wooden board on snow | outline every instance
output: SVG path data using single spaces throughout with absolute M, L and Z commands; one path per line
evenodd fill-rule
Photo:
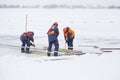
M 43 56 L 47 56 L 47 52 L 35 51 L 34 52 L 32 49 L 31 54 L 35 54 Z
M 83 53 L 80 51 L 77 52 L 72 52 L 66 53 L 62 52 L 64 53 L 60 52 L 59 51 L 58 56 L 59 56 L 70 55 L 68 56 L 73 55 L 82 55 L 86 53 Z M 34 54 L 42 56 L 47 56 L 47 52 L 35 51 L 34 52 L 32 49 L 31 54 Z M 53 53 L 52 51 L 51 56 L 54 56 L 54 52 Z
M 59 52 L 64 52 L 71 53 L 80 52 L 77 50 L 71 50 L 59 48 Z M 47 50 L 49 48 L 47 47 L 43 47 L 43 50 Z M 53 51 L 54 51 L 53 47 L 52 50 Z

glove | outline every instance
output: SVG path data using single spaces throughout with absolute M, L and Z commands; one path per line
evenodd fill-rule
M 35 44 L 32 44 L 33 47 L 35 47 Z
M 68 41 L 68 38 L 65 38 L 66 41 Z
M 35 47 L 35 44 L 30 42 L 31 46 Z
M 67 44 L 68 42 L 68 38 L 65 38 L 66 42 Z

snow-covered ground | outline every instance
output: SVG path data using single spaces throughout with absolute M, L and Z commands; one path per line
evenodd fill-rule
M 103 55 L 92 54 L 90 53 L 99 52 L 99 49 L 95 49 L 91 47 L 82 47 L 79 45 L 90 45 L 102 47 L 120 47 L 120 26 L 120 22 L 119 24 L 120 18 L 120 10 L 116 9 L 113 10 L 111 9 L 61 9 L 0 9 L 0 63 L 0 80 L 41 80 L 39 79 L 46 80 L 79 80 L 120 80 L 120 68 L 119 70 L 120 64 L 119 62 L 120 58 L 120 50 L 106 53 L 101 54 Z M 21 54 L 20 51 L 20 47 L 21 43 L 19 39 L 19 36 L 25 31 L 26 15 L 27 13 L 28 18 L 27 22 L 28 26 L 28 31 L 34 31 L 35 33 L 35 40 L 36 48 L 42 49 L 43 47 L 48 45 L 47 36 L 46 31 L 47 33 L 48 28 L 52 25 L 54 21 L 58 21 L 59 25 L 60 34 L 59 37 L 60 48 L 65 48 L 65 44 L 62 30 L 63 28 L 68 26 L 75 30 L 76 34 L 74 42 L 74 49 L 78 50 L 82 50 L 87 53 L 87 54 L 80 56 L 67 56 L 71 59 L 67 60 L 49 61 L 44 61 L 44 59 L 48 59 L 47 55 L 43 57 L 38 55 L 30 54 Z M 13 47 L 15 46 L 20 46 L 18 47 Z

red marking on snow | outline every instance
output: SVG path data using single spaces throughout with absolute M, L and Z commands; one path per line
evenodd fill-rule
M 102 52 L 113 52 L 110 50 L 102 50 Z
M 120 48 L 99 48 L 103 51 L 106 50 L 110 51 L 108 50 L 120 50 Z

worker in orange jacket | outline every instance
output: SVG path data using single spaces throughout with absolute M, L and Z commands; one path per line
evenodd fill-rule
M 65 27 L 63 30 L 65 40 L 68 46 L 68 49 L 73 50 L 73 40 L 75 37 L 75 32 L 69 27 Z

